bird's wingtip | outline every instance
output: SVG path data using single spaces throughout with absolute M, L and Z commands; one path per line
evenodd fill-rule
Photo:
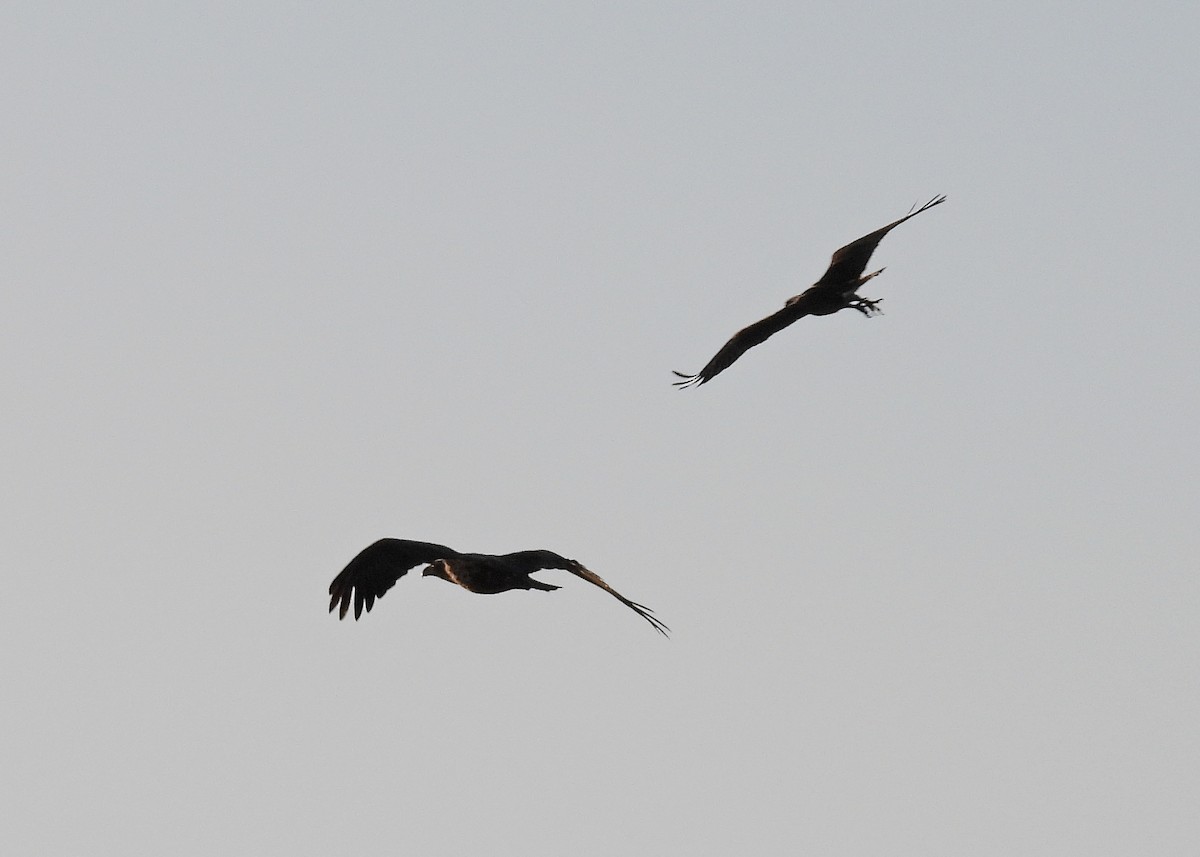
M 700 374 L 690 375 L 674 370 L 671 371 L 682 380 L 671 383 L 678 388 L 683 389 L 704 383 L 704 379 Z

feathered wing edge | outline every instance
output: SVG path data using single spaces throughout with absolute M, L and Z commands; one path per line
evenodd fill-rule
M 655 616 L 652 609 L 624 597 L 604 581 L 601 577 L 580 564 L 572 561 L 572 563 L 566 570 L 606 591 L 645 619 L 661 634 L 665 637 L 669 636 L 669 627 Z
M 704 384 L 729 367 L 751 348 L 760 344 L 808 313 L 808 308 L 801 302 L 792 302 L 774 313 L 738 331 L 696 375 L 689 375 L 673 370 L 673 374 L 683 379 L 672 383 L 681 389 Z
M 599 576 L 578 562 L 561 556 L 550 551 L 529 551 L 510 555 L 513 559 L 528 563 L 528 571 L 533 571 L 545 569 L 554 569 L 568 571 L 602 589 L 636 612 L 652 625 L 656 630 L 665 637 L 669 636 L 670 628 L 655 616 L 652 609 L 626 598 L 610 586 Z
M 346 618 L 352 599 L 354 603 L 354 619 L 358 619 L 364 611 L 370 612 L 376 599 L 382 596 L 412 567 L 459 555 L 457 551 L 442 545 L 386 537 L 373 543 L 356 555 L 329 585 L 330 602 L 329 611 L 339 608 L 339 620 Z
M 868 264 L 871 256 L 881 241 L 890 231 L 906 221 L 947 200 L 945 195 L 938 195 L 919 207 L 915 204 L 906 215 L 845 245 L 833 253 L 829 267 L 815 285 L 838 284 L 860 277 Z

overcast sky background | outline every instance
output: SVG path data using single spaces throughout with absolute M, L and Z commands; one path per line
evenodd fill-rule
M 12 854 L 433 855 L 1194 855 L 1200 847 L 1200 534 L 1197 251 L 1200 8 L 1191 3 L 838 3 L 804 3 L 54 4 L 10 3 L 0 38 L 0 196 L 4 598 L 0 626 L 3 840 Z M 539 574 L 563 590 L 482 597 L 412 573 L 356 624 L 326 614 L 328 582 L 359 549 L 385 535 L 492 553 L 543 547 L 580 560 L 675 629 L 669 641 L 604 593 L 560 571 Z M 887 313 L 804 319 L 698 390 L 675 391 L 670 370 L 697 371 L 729 337 L 820 277 L 832 251 L 940 192 L 949 201 L 892 231 L 872 260 L 888 270 L 865 290 Z

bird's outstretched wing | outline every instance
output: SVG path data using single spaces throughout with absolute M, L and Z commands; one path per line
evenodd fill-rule
M 383 538 L 362 550 L 332 581 L 329 588 L 331 612 L 340 605 L 339 619 L 345 619 L 353 596 L 355 620 L 359 618 L 364 610 L 370 611 L 376 599 L 384 594 L 411 568 L 438 560 L 458 556 L 459 552 L 442 545 L 401 539 Z
M 640 604 L 627 599 L 610 586 L 599 576 L 576 561 L 546 550 L 527 551 L 506 555 L 505 559 L 512 562 L 514 568 L 519 568 L 527 573 L 545 569 L 566 570 L 602 589 L 610 594 L 644 618 L 663 636 L 668 636 L 670 628 L 653 615 L 653 610 Z
M 791 303 L 774 313 L 738 331 L 697 374 L 689 375 L 671 370 L 683 380 L 673 382 L 676 387 L 685 388 L 704 384 L 726 369 L 750 349 L 809 313 L 809 307 L 799 301 Z
M 907 220 L 945 201 L 945 195 L 939 195 L 918 208 L 914 207 L 907 215 L 891 223 L 840 248 L 833 254 L 829 268 L 815 286 L 840 285 L 852 282 L 861 276 L 872 254 L 885 235 L 890 231 Z

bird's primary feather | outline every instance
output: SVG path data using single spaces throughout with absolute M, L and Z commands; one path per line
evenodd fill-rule
M 339 605 L 339 619 L 345 619 L 353 597 L 355 619 L 359 618 L 364 610 L 370 611 L 376 598 L 381 597 L 411 568 L 458 555 L 457 551 L 442 545 L 401 539 L 385 538 L 375 542 L 360 552 L 332 581 L 329 588 L 331 612 Z

